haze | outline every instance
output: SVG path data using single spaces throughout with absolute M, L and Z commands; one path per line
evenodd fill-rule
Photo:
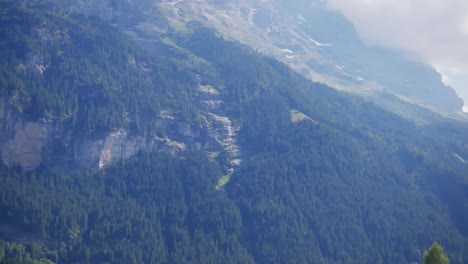
M 328 7 L 342 13 L 347 19 L 351 21 L 362 39 L 368 44 L 405 51 L 431 65 L 438 70 L 446 84 L 452 86 L 457 92 L 460 97 L 464 99 L 465 105 L 464 111 L 468 111 L 468 7 L 468 1 L 464 0 L 412 0 L 404 1 L 382 0 L 327 0 Z

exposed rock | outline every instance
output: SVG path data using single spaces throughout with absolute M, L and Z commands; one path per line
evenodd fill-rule
M 125 130 L 119 129 L 118 131 L 111 133 L 106 137 L 103 149 L 101 151 L 99 162 L 99 167 L 100 169 L 111 163 L 116 159 L 119 159 L 128 156 L 130 156 L 137 152 L 136 147 L 137 144 L 128 144 L 130 145 L 125 144 L 127 141 L 127 134 Z M 135 141 L 130 143 L 136 143 Z
M 47 68 L 46 62 L 42 59 L 36 54 L 28 54 L 28 58 L 27 63 L 28 67 L 32 69 L 38 73 L 42 75 L 45 71 Z
M 215 111 L 220 108 L 223 102 L 220 100 L 205 100 L 200 102 L 202 103 L 204 108 L 210 111 Z
M 165 138 L 142 136 L 129 136 L 127 132 L 123 129 L 120 129 L 111 133 L 105 138 L 103 147 L 100 152 L 99 161 L 99 168 L 101 169 L 119 160 L 125 160 L 135 155 L 140 151 L 150 151 L 159 150 L 171 152 L 174 154 L 184 151 L 186 149 L 185 144 Z
M 218 129 L 212 129 L 213 136 L 223 147 L 227 152 L 229 156 L 230 162 L 232 166 L 239 166 L 241 162 L 240 155 L 240 148 L 237 144 L 236 138 L 239 127 L 235 127 L 232 122 L 229 118 L 225 116 L 221 116 L 213 114 L 210 115 L 214 121 L 221 125 Z
M 13 137 L 9 140 L 7 140 L 5 145 L 2 148 L 2 160 L 6 165 L 19 164 L 26 169 L 33 169 L 40 165 L 42 161 L 42 149 L 48 137 L 47 128 L 38 123 L 26 122 L 19 122 L 14 125 L 13 132 Z
M 47 121 L 41 120 L 36 122 L 28 121 L 11 107 L 7 99 L 0 97 L 0 145 L 2 162 L 7 165 L 19 164 L 23 168 L 29 170 L 34 169 L 43 164 L 61 170 L 66 170 L 72 167 L 79 169 L 101 169 L 117 161 L 127 159 L 132 157 L 141 151 L 167 151 L 175 155 L 186 150 L 186 144 L 194 144 L 196 148 L 202 149 L 209 140 L 203 129 L 195 127 L 186 122 L 161 118 L 156 121 L 158 125 L 168 131 L 171 138 L 161 138 L 154 135 L 131 135 L 122 128 L 99 137 L 76 135 L 68 129 L 58 120 Z
M 206 124 L 210 138 L 214 139 L 215 143 L 214 145 L 221 146 L 228 155 L 228 159 L 230 167 L 227 171 L 232 174 L 234 170 L 234 168 L 240 166 L 241 162 L 241 154 L 240 147 L 237 143 L 237 133 L 241 127 L 235 125 L 231 119 L 226 115 L 226 111 L 223 107 L 224 103 L 220 98 L 220 94 L 213 86 L 200 86 L 200 88 L 197 95 L 200 101 L 201 108 L 207 111 L 206 120 Z M 205 149 L 211 154 L 215 152 L 207 146 Z

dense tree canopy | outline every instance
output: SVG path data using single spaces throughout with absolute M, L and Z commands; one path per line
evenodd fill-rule
M 143 49 L 137 46 L 115 28 L 94 18 L 73 17 L 49 11 L 45 5 L 30 9 L 19 7 L 17 1 L 3 1 L 0 17 L 0 64 L 0 95 L 9 97 L 14 107 L 32 119 L 63 120 L 78 133 L 93 133 L 107 131 L 117 128 L 127 128 L 135 132 L 157 132 L 158 128 L 155 121 L 161 110 L 171 110 L 173 115 L 182 117 L 190 121 L 195 119 L 197 115 L 195 108 L 191 107 L 189 95 L 196 85 L 195 73 L 175 59 L 164 56 L 151 56 Z

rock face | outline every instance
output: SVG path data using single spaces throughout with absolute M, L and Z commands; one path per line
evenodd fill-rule
M 200 103 L 200 108 L 204 110 L 206 114 L 205 117 L 205 121 L 209 137 L 214 140 L 211 145 L 215 147 L 211 149 L 209 144 L 205 145 L 206 152 L 216 153 L 216 150 L 221 148 L 227 154 L 229 166 L 228 171 L 234 171 L 241 163 L 241 149 L 237 142 L 237 133 L 240 128 L 227 114 L 224 108 L 224 103 L 221 99 L 220 94 L 216 88 L 211 86 L 200 86 L 198 90 L 197 97 Z
M 59 169 L 77 168 L 82 169 L 101 169 L 119 160 L 126 160 L 141 151 L 167 151 L 176 155 L 186 149 L 187 144 L 193 144 L 203 148 L 206 134 L 202 128 L 198 128 L 185 122 L 161 118 L 158 123 L 170 132 L 171 138 L 161 138 L 154 135 L 132 135 L 123 129 L 118 129 L 99 137 L 73 135 L 72 131 L 67 130 L 61 122 L 48 122 L 44 120 L 35 122 L 27 121 L 22 115 L 11 108 L 5 98 L 0 98 L 0 139 L 1 159 L 4 164 L 9 165 L 19 164 L 22 168 L 30 170 L 36 168 L 42 164 Z M 220 147 L 212 144 L 209 147 Z
M 42 161 L 42 150 L 46 143 L 48 134 L 48 127 L 38 123 L 26 122 L 22 120 L 18 120 L 18 122 L 13 122 L 10 127 L 6 130 L 7 136 L 11 135 L 12 137 L 2 142 L 2 160 L 8 165 L 17 163 L 26 169 L 32 169 L 40 165 Z
M 155 136 L 151 137 L 143 136 L 129 136 L 125 130 L 121 129 L 108 134 L 103 141 L 103 145 L 99 154 L 99 168 L 101 169 L 119 160 L 125 160 L 135 155 L 140 151 L 162 150 L 171 152 L 175 154 L 184 151 L 186 148 L 186 144 L 172 141 Z M 188 132 L 186 136 L 192 136 Z

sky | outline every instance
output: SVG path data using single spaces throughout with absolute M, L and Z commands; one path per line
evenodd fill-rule
M 361 39 L 369 45 L 406 51 L 434 67 L 442 76 L 444 82 L 454 88 L 459 96 L 465 101 L 464 111 L 468 111 L 468 0 L 327 0 L 328 7 L 340 12 L 353 24 Z

